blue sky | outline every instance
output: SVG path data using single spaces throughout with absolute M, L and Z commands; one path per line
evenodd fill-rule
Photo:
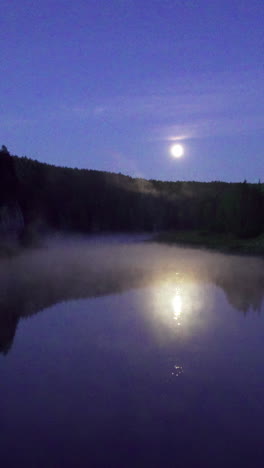
M 264 115 L 264 4 L 263 0 L 74 0 L 7 0 L 2 0 L 0 22 L 1 58 L 1 78 L 0 82 L 1 108 L 0 143 L 6 145 L 13 154 L 24 155 L 53 164 L 120 172 L 134 176 L 167 180 L 189 180 L 264 181 L 263 165 Z M 185 157 L 176 160 L 171 158 L 169 148 L 175 140 L 185 147 Z

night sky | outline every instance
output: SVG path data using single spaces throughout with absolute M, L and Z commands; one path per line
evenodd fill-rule
M 0 92 L 1 102 L 0 144 L 5 144 L 11 153 L 56 165 L 112 171 L 150 179 L 185 180 L 264 181 L 263 161 L 264 127 L 264 0 L 1 0 L 0 12 L 1 68 Z M 183 144 L 186 152 L 182 158 L 172 159 L 169 149 L 173 141 Z

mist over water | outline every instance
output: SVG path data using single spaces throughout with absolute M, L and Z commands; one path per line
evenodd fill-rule
M 25 251 L 15 258 L 0 260 L 0 369 L 3 380 L 0 389 L 0 406 L 4 424 L 3 443 L 0 453 L 7 466 L 17 466 L 21 461 L 29 466 L 58 466 L 62 467 L 85 466 L 153 466 L 157 467 L 194 466 L 257 466 L 264 455 L 262 440 L 262 422 L 264 415 L 264 400 L 261 390 L 264 384 L 262 374 L 264 350 L 263 321 L 264 272 L 262 259 L 227 255 L 201 250 L 168 246 L 145 240 L 145 236 L 66 237 L 46 239 L 42 248 Z M 11 449 L 14 439 L 19 449 L 15 454 Z

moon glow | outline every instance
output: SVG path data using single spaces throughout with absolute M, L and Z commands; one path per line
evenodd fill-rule
M 184 153 L 184 149 L 182 145 L 180 144 L 175 144 L 171 146 L 170 150 L 171 154 L 174 158 L 178 158 L 182 157 Z

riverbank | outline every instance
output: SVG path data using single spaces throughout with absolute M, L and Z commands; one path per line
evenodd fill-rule
M 177 244 L 190 247 L 191 246 L 205 248 L 212 250 L 216 250 L 224 252 L 251 255 L 255 255 L 264 256 L 264 235 L 253 238 L 245 239 L 238 238 L 231 234 L 219 234 L 202 231 L 175 231 L 171 232 L 163 232 L 154 237 L 153 241 L 169 244 Z

